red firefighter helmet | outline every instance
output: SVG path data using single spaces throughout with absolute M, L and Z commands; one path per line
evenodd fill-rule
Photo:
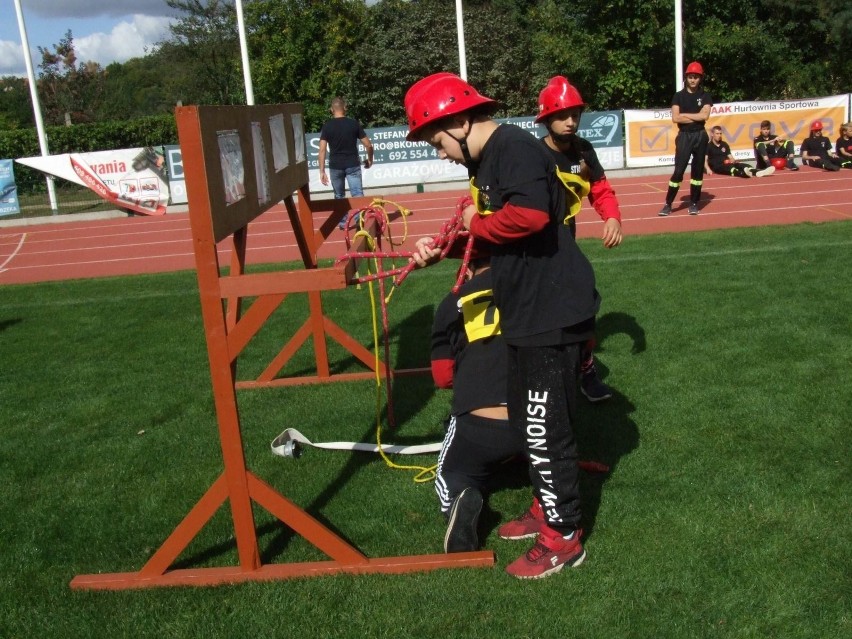
M 822 120 L 816 120 L 812 122 L 810 129 L 812 131 L 822 131 L 823 129 L 823 125 L 821 121 Z
M 536 122 L 540 122 L 553 113 L 567 109 L 576 108 L 583 108 L 585 105 L 579 91 L 563 76 L 555 76 L 549 80 L 548 84 L 543 88 L 539 95 L 538 101 L 539 107 L 539 113 L 535 120 Z
M 696 74 L 704 76 L 704 71 L 702 65 L 696 61 L 692 61 L 687 67 L 684 74 Z
M 450 72 L 441 72 L 423 78 L 410 87 L 404 98 L 404 105 L 409 125 L 409 132 L 406 139 L 410 141 L 419 140 L 419 132 L 427 125 L 446 117 L 464 112 L 472 108 L 484 105 L 496 106 L 497 102 L 481 94 L 467 82 Z
M 780 171 L 785 169 L 787 164 L 787 159 L 783 157 L 775 157 L 770 159 L 770 163 L 776 170 Z

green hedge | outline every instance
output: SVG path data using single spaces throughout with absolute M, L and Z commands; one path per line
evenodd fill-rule
M 179 143 L 173 115 L 149 116 L 129 121 L 47 127 L 46 132 L 50 154 L 79 153 L 148 146 L 154 146 Z M 13 159 L 41 155 L 36 128 L 5 131 L 0 131 L 0 158 Z M 15 175 L 19 194 L 43 193 L 47 190 L 43 173 L 15 163 Z

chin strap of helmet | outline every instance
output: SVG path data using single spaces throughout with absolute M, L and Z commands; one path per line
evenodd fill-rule
M 479 162 L 473 159 L 470 153 L 467 143 L 467 136 L 459 138 L 450 133 L 446 128 L 442 128 L 441 131 L 445 133 L 459 144 L 464 160 L 464 165 L 471 171 L 475 171 L 479 164 Z M 468 121 L 472 129 L 473 124 L 474 124 L 472 119 Z

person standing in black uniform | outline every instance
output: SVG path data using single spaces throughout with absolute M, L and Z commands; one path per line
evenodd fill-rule
M 602 238 L 605 248 L 615 248 L 621 244 L 623 237 L 620 208 L 615 193 L 606 176 L 591 142 L 577 135 L 582 112 L 585 106 L 579 91 L 564 76 L 554 76 L 539 94 L 539 112 L 535 121 L 547 127 L 548 135 L 542 138 L 542 143 L 555 160 L 562 180 L 569 190 L 569 224 L 572 234 L 576 237 L 576 216 L 581 206 L 581 199 L 584 193 L 604 223 Z M 581 358 L 581 370 L 580 391 L 590 402 L 602 402 L 612 397 L 612 389 L 600 380 L 593 354 L 596 343 L 593 338 L 584 346 Z
M 587 556 L 582 544 L 578 454 L 574 426 L 581 345 L 593 336 L 594 318 L 600 305 L 591 264 L 581 252 L 564 220 L 566 212 L 566 190 L 557 175 L 555 162 L 537 139 L 518 127 L 490 119 L 497 102 L 480 94 L 473 86 L 451 73 L 436 73 L 417 82 L 407 91 L 404 102 L 409 126 L 408 141 L 424 140 L 435 148 L 440 158 L 467 166 L 475 204 L 463 210 L 463 221 L 472 236 L 490 246 L 494 301 L 499 312 L 502 335 L 507 345 L 507 405 L 510 422 L 522 435 L 533 489 L 542 507 L 545 522 L 532 548 L 505 568 L 510 575 L 525 579 L 545 577 L 567 566 L 579 566 Z M 421 267 L 440 257 L 441 247 L 434 246 L 431 238 L 420 238 L 413 259 Z
M 686 79 L 685 88 L 675 93 L 672 102 L 672 120 L 678 127 L 679 131 L 676 138 L 675 163 L 674 171 L 670 179 L 664 205 L 659 212 L 659 216 L 669 216 L 672 211 L 672 205 L 682 182 L 686 168 L 692 157 L 691 170 L 689 215 L 699 214 L 699 203 L 702 189 L 705 157 L 708 141 L 705 123 L 709 119 L 712 103 L 712 96 L 703 90 L 704 69 L 699 62 L 695 61 L 688 65 L 685 74 Z

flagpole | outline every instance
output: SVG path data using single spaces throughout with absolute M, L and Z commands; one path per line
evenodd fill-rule
M 240 47 L 247 105 L 254 105 L 253 85 L 251 76 L 250 65 L 247 48 L 247 43 L 242 5 L 242 0 L 235 0 L 238 27 Z
M 459 53 L 460 77 L 467 82 L 467 72 L 466 57 L 463 22 L 462 0 L 456 0 L 456 13 L 457 33 Z
M 40 148 L 42 156 L 49 156 L 47 138 L 45 132 L 37 90 L 28 40 L 21 5 L 20 0 L 14 0 L 27 73 L 30 92 Z M 47 187 L 51 210 L 55 216 L 58 212 L 53 176 L 46 175 Z
M 682 87 L 683 77 L 683 54 L 682 31 L 682 0 L 675 0 L 675 88 L 675 92 L 679 91 Z

